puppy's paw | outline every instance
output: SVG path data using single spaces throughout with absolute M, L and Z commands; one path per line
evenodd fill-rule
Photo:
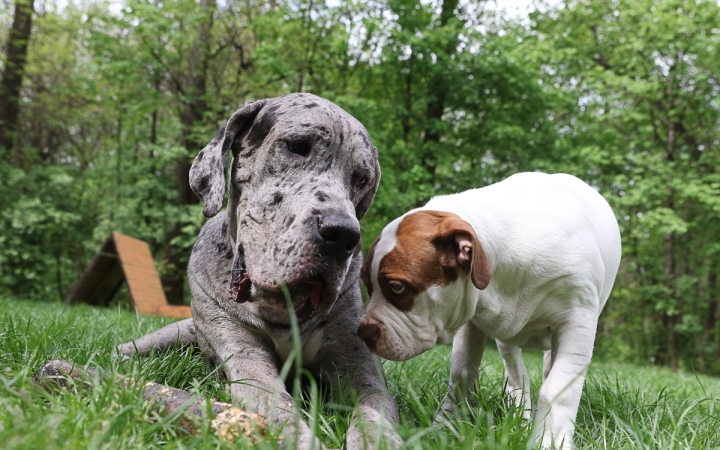
M 461 410 L 459 406 L 449 398 L 446 398 L 444 402 L 442 407 L 435 417 L 433 421 L 433 426 L 437 428 L 448 425 L 450 419 L 457 417 L 461 414 Z

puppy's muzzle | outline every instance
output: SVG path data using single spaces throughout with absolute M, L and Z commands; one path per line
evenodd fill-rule
M 316 239 L 323 255 L 333 256 L 339 259 L 343 260 L 351 256 L 358 244 L 361 237 L 359 223 L 357 219 L 346 214 L 335 212 L 331 212 L 317 216 L 316 227 Z
M 357 331 L 357 335 L 363 340 L 369 349 L 375 351 L 377 343 L 380 337 L 380 328 L 377 322 L 371 319 L 361 322 L 359 326 Z

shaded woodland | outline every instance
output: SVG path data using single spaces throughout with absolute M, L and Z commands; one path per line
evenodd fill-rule
M 520 171 L 568 172 L 598 188 L 614 208 L 620 222 L 624 246 L 621 273 L 601 320 L 597 354 L 618 360 L 720 373 L 720 19 L 720 8 L 715 1 L 586 0 L 540 6 L 527 17 L 508 17 L 482 1 L 357 0 L 336 2 L 176 0 L 78 1 L 0 0 L 0 272 L 0 294 L 17 299 L 62 300 L 104 238 L 116 230 L 150 242 L 170 302 L 188 302 L 184 270 L 194 239 L 203 223 L 200 204 L 187 185 L 191 160 L 244 101 L 303 91 L 327 97 L 364 123 L 379 150 L 383 177 L 378 197 L 362 224 L 367 246 L 387 222 L 436 195 L 487 185 Z

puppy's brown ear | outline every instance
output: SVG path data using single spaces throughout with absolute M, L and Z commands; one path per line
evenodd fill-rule
M 229 155 L 229 151 L 235 139 L 250 127 L 258 114 L 265 104 L 265 100 L 248 103 L 234 113 L 226 125 L 196 157 L 190 170 L 190 186 L 195 193 L 203 202 L 203 215 L 209 218 L 215 216 L 222 207 L 226 189 L 226 183 Z
M 461 265 L 470 262 L 470 271 L 472 282 L 476 288 L 482 290 L 486 288 L 490 281 L 492 276 L 492 267 L 474 231 L 470 234 L 462 233 L 456 234 L 456 241 L 459 249 L 458 260 Z
M 454 214 L 449 214 L 440 222 L 436 242 L 440 243 L 445 250 L 441 252 L 440 263 L 445 267 L 469 267 L 472 282 L 476 288 L 482 290 L 486 288 L 492 278 L 492 267 L 472 226 Z

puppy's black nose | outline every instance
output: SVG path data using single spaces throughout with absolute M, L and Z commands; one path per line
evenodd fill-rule
M 378 325 L 375 321 L 371 320 L 366 322 L 362 321 L 357 331 L 357 335 L 365 342 L 369 349 L 374 350 L 380 335 L 380 329 Z
M 361 236 L 358 220 L 346 214 L 334 213 L 318 216 L 317 227 L 318 237 L 323 250 L 332 255 L 342 258 L 346 258 L 350 256 L 359 242 Z

